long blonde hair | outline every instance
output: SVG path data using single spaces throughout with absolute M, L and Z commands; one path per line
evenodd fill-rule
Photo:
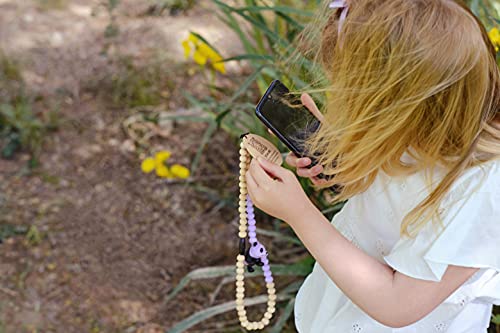
M 410 236 L 409 227 L 416 232 L 425 224 L 436 217 L 440 202 L 455 181 L 466 169 L 500 157 L 500 126 L 495 121 L 500 121 L 500 83 L 495 50 L 484 27 L 465 5 L 451 0 L 350 0 L 349 13 L 339 33 L 338 28 L 339 13 L 328 8 L 328 0 L 320 10 L 317 18 L 304 30 L 299 41 L 299 48 L 302 56 L 320 65 L 326 80 L 317 80 L 308 91 L 326 93 L 326 102 L 322 109 L 324 120 L 320 130 L 307 141 L 311 154 L 320 154 L 319 162 L 325 166 L 324 173 L 335 177 L 325 185 L 342 184 L 344 189 L 332 201 L 340 202 L 366 190 L 373 182 L 380 170 L 391 176 L 407 175 L 423 170 L 432 174 L 434 167 L 445 168 L 445 176 L 426 198 L 406 215 L 401 225 L 401 233 Z M 417 161 L 413 164 L 405 164 L 400 160 L 405 151 Z

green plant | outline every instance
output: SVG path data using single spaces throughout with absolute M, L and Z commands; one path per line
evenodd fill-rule
M 165 98 L 163 95 L 165 90 L 170 87 L 170 82 L 158 64 L 152 64 L 144 67 L 140 67 L 136 65 L 131 57 L 122 57 L 118 59 L 118 70 L 116 74 L 112 75 L 110 84 L 112 101 L 116 105 L 130 107 L 159 105 Z
M 149 7 L 146 14 L 149 15 L 162 15 L 167 9 L 171 15 L 172 15 L 180 11 L 185 11 L 191 8 L 194 4 L 194 0 L 155 0 L 153 4 Z
M 31 101 L 27 97 L 23 96 L 9 103 L 4 103 L 0 104 L 0 142 L 4 142 L 1 145 L 1 155 L 5 158 L 11 158 L 15 152 L 23 148 L 27 149 L 35 155 L 39 153 L 46 128 L 40 119 L 33 113 Z
M 28 227 L 21 225 L 4 224 L 0 224 L 0 243 L 9 238 L 13 237 L 17 235 L 25 235 L 28 231 Z
M 68 0 L 37 0 L 38 3 L 40 7 L 44 10 L 62 9 L 66 8 L 68 4 L 67 1 Z
M 30 96 L 26 91 L 26 88 L 22 77 L 19 63 L 10 59 L 0 51 L 0 156 L 4 158 L 11 158 L 18 150 L 25 149 L 31 153 L 32 158 L 30 162 L 32 167 L 36 162 L 36 158 L 40 152 L 44 137 L 47 132 L 56 129 L 59 123 L 58 113 L 54 108 L 39 115 L 35 112 L 34 107 L 35 103 L 42 98 Z

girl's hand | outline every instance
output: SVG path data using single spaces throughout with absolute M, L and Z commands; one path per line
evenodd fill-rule
M 296 218 L 304 213 L 306 209 L 310 208 L 312 204 L 307 196 L 304 192 L 298 180 L 292 172 L 261 158 L 257 159 L 252 159 L 250 166 L 246 174 L 246 179 L 248 192 L 254 204 L 260 209 L 268 214 L 284 221 L 290 221 L 292 217 Z
M 298 176 L 309 178 L 316 185 L 323 185 L 326 181 L 317 177 L 323 170 L 323 167 L 320 165 L 316 165 L 311 168 L 306 168 L 312 163 L 311 159 L 306 157 L 302 158 L 297 157 L 292 151 L 286 156 L 286 163 L 292 167 L 296 168 L 296 172 Z M 314 101 L 310 95 L 306 93 L 301 95 L 301 102 L 319 121 L 323 121 L 323 116 L 316 105 Z
M 312 163 L 311 159 L 307 157 L 301 158 L 297 157 L 292 151 L 287 156 L 285 161 L 289 165 L 296 168 L 296 172 L 298 176 L 309 178 L 315 185 L 321 185 L 327 181 L 324 180 L 317 177 L 323 170 L 323 167 L 320 165 L 316 165 L 310 168 L 306 167 Z

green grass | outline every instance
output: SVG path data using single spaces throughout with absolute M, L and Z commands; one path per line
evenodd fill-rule
M 49 131 L 57 129 L 59 122 L 58 112 L 54 109 L 50 111 L 46 111 L 39 115 L 35 110 L 35 103 L 41 100 L 38 96 L 32 96 L 26 91 L 26 87 L 22 78 L 22 71 L 19 63 L 8 57 L 0 50 L 0 157 L 5 158 L 12 158 L 17 151 L 24 150 L 30 152 L 32 156 L 31 164 L 33 165 L 41 149 L 45 135 Z
M 68 2 L 67 0 L 36 0 L 37 3 L 39 7 L 43 10 L 59 10 L 67 8 Z

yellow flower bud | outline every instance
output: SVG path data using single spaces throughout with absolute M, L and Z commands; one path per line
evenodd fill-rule
M 164 162 L 171 156 L 171 152 L 167 151 L 161 151 L 157 153 L 156 152 L 155 158 L 156 166 L 164 165 Z
M 149 157 L 142 161 L 141 166 L 141 168 L 144 173 L 148 173 L 152 172 L 155 168 L 155 161 L 153 158 Z
M 186 59 L 188 59 L 191 52 L 191 46 L 190 42 L 186 39 L 187 40 L 182 41 L 182 46 L 184 50 L 184 55 Z
M 158 165 L 160 166 L 156 166 L 156 172 L 157 176 L 161 177 L 162 178 L 172 178 L 172 175 L 170 171 L 167 166 L 163 165 Z
M 173 176 L 177 178 L 185 179 L 189 178 L 190 174 L 190 170 L 187 168 L 183 166 L 178 164 L 175 164 L 171 166 L 170 171 Z

